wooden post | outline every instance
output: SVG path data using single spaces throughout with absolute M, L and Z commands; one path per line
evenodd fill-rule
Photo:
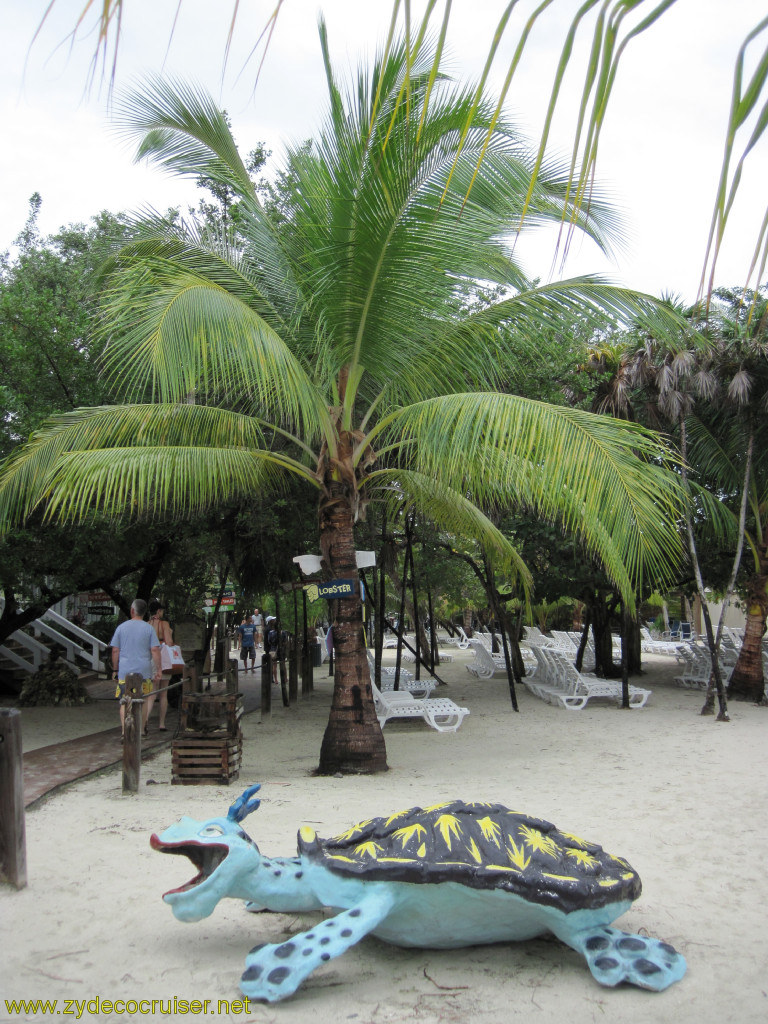
M 121 699 L 125 700 L 125 727 L 123 743 L 122 778 L 122 793 L 135 793 L 139 791 L 142 736 L 142 718 L 143 700 L 140 696 L 143 679 L 140 673 L 129 673 L 126 677 L 125 696 Z
M 271 697 L 272 675 L 272 662 L 269 653 L 265 650 L 262 656 L 261 663 L 261 713 L 262 719 L 268 718 L 271 714 Z
M 25 817 L 21 731 L 21 713 L 16 709 L 1 708 L 0 713 L 0 880 L 7 880 L 19 890 L 27 885 Z
M 226 691 L 229 693 L 236 693 L 238 690 L 238 663 L 236 659 L 228 658 L 227 662 L 226 683 Z
M 289 640 L 289 704 L 296 704 L 298 700 L 298 665 L 299 651 L 296 634 Z
M 308 627 L 307 604 L 307 598 L 306 591 L 302 589 L 302 617 L 303 621 L 302 644 L 301 673 L 301 693 L 302 697 L 306 696 L 309 688 L 308 679 L 308 674 L 311 670 L 311 663 L 309 659 Z

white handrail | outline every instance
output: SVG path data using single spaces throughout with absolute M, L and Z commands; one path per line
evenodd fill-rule
M 76 644 L 40 620 L 36 620 L 35 628 L 39 628 L 48 635 L 69 647 L 73 647 L 77 654 L 88 662 L 93 670 L 98 671 L 102 666 L 102 652 L 108 645 L 51 609 L 45 613 L 45 618 L 50 619 L 68 632 L 85 641 L 86 647 Z

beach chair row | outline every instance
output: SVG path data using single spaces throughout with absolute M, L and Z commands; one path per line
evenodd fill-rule
M 622 689 L 620 681 L 599 679 L 579 672 L 564 652 L 553 647 L 533 646 L 532 651 L 539 666 L 534 677 L 525 676 L 524 683 L 531 693 L 549 703 L 572 710 L 582 710 L 590 700 L 605 698 L 621 703 Z M 644 707 L 652 691 L 633 686 L 629 686 L 629 703 L 631 708 Z

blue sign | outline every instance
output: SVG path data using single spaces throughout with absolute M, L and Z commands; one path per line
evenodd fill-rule
M 357 589 L 358 581 L 354 579 L 338 579 L 323 583 L 314 583 L 305 585 L 304 588 L 311 603 L 319 599 L 328 599 L 349 598 L 353 597 Z

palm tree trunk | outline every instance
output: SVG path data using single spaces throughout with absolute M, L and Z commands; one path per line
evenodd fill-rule
M 728 696 L 747 701 L 762 702 L 765 684 L 762 657 L 762 639 L 765 632 L 768 609 L 768 544 L 763 543 L 758 549 L 759 572 L 749 580 L 748 587 L 747 614 L 744 637 L 740 653 L 729 682 Z
M 328 722 L 322 743 L 318 773 L 325 775 L 340 773 L 374 773 L 387 770 L 385 742 L 375 712 L 364 640 L 359 583 L 353 597 L 337 599 L 335 616 L 332 625 L 335 663 L 333 700 Z M 344 481 L 332 480 L 327 484 L 328 500 L 322 504 L 320 519 L 320 543 L 323 560 L 332 578 L 358 579 L 355 549 L 353 508 Z M 346 451 L 340 450 L 340 457 L 351 456 L 351 443 Z
M 714 713 L 714 694 L 716 693 L 720 710 L 716 721 L 730 721 L 719 662 L 719 654 L 716 643 L 704 587 L 694 534 L 690 508 L 686 504 L 685 511 L 686 532 L 691 562 L 702 607 L 707 642 L 712 664 L 712 671 L 707 696 L 701 711 L 702 716 Z M 679 417 L 681 461 L 681 473 L 685 489 L 689 494 L 687 466 L 687 440 L 685 419 L 683 415 Z M 714 692 L 710 693 L 713 681 L 714 683 Z

